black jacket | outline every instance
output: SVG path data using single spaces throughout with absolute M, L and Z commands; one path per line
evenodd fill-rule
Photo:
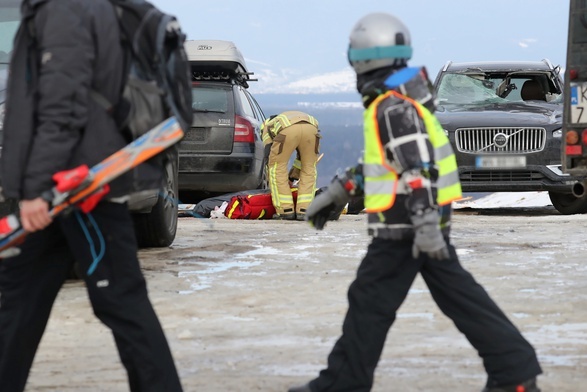
M 21 26 L 16 36 L 8 83 L 1 166 L 2 190 L 6 198 L 34 199 L 53 186 L 52 175 L 59 171 L 72 168 L 84 163 L 93 166 L 128 143 L 109 114 L 89 96 L 93 88 L 111 102 L 118 102 L 123 76 L 123 61 L 118 24 L 112 5 L 108 0 L 23 0 Z M 110 197 L 121 196 L 130 192 L 130 173 L 111 183 Z M 33 50 L 27 49 L 32 44 Z

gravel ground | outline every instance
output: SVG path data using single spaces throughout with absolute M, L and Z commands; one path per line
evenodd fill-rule
M 170 248 L 140 250 L 140 257 L 149 286 L 151 298 L 167 335 L 186 391 L 286 391 L 289 386 L 304 382 L 316 376 L 340 332 L 342 319 L 346 310 L 346 292 L 369 240 L 365 233 L 365 215 L 343 215 L 339 221 L 329 222 L 324 231 L 318 233 L 303 222 L 180 218 L 178 238 Z M 488 291 L 536 348 L 544 370 L 538 381 L 543 391 L 574 392 L 587 388 L 587 264 L 584 257 L 587 216 L 561 216 L 550 207 L 539 208 L 461 209 L 454 215 L 453 238 L 463 264 Z M 480 391 L 485 378 L 480 359 L 465 339 L 435 305 L 423 281 L 418 277 L 389 335 L 376 375 L 374 391 Z M 127 391 L 126 375 L 121 366 L 110 332 L 92 315 L 83 282 L 67 282 L 60 293 L 32 369 L 27 391 Z

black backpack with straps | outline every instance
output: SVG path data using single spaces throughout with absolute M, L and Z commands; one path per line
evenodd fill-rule
M 174 116 L 184 131 L 190 128 L 193 114 L 192 105 L 190 68 L 184 46 L 186 37 L 175 17 L 164 13 L 146 0 L 109 0 L 114 6 L 120 26 L 121 41 L 125 55 L 125 79 L 119 102 L 110 104 L 104 97 L 94 90 L 91 93 L 94 100 L 111 112 L 118 125 L 130 140 L 135 139 L 151 129 L 170 116 Z

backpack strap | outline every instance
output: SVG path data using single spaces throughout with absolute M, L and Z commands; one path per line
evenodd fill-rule
M 121 27 L 121 18 L 123 14 L 123 10 L 119 5 L 117 0 L 109 0 L 113 8 L 119 28 L 120 42 L 122 48 L 123 58 L 123 70 L 122 68 L 123 77 L 121 84 L 121 89 L 119 93 L 119 98 L 118 103 L 114 103 L 109 100 L 102 94 L 92 87 L 89 92 L 90 98 L 92 99 L 109 114 L 115 118 L 115 122 L 120 126 L 116 113 L 117 109 L 115 105 L 119 105 L 127 82 L 130 65 L 130 56 L 132 56 L 132 44 L 126 40 L 126 37 Z

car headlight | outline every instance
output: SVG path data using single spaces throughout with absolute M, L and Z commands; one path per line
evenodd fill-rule
M 552 132 L 554 133 L 552 134 L 554 138 L 562 138 L 562 129 L 558 129 Z

